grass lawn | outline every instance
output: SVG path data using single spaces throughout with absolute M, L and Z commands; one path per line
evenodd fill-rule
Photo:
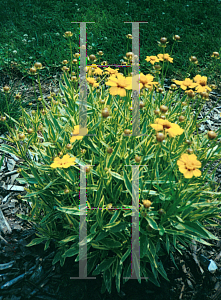
M 72 31 L 74 35 L 72 37 L 74 53 L 79 51 L 79 24 L 71 24 L 75 21 L 96 22 L 92 24 L 87 24 L 87 55 L 94 54 L 101 50 L 105 53 L 101 58 L 111 64 L 120 64 L 127 51 L 132 51 L 132 41 L 126 38 L 127 33 L 132 33 L 132 25 L 123 22 L 135 21 L 149 22 L 140 24 L 140 71 L 148 73 L 148 64 L 145 60 L 146 56 L 161 54 L 163 50 L 157 44 L 161 37 L 167 37 L 169 42 L 164 52 L 170 54 L 173 43 L 173 35 L 181 36 L 180 42 L 174 44 L 173 51 L 171 55 L 174 59 L 167 72 L 167 78 L 185 79 L 190 62 L 189 59 L 191 55 L 197 57 L 199 64 L 190 72 L 190 77 L 199 74 L 207 77 L 210 84 L 216 84 L 220 90 L 220 83 L 221 65 L 220 60 L 211 59 L 211 54 L 216 51 L 220 53 L 221 47 L 221 0 L 198 0 L 192 1 L 182 0 L 127 1 L 111 0 L 107 1 L 99 0 L 90 1 L 82 0 L 73 1 L 37 0 L 24 0 L 20 1 L 8 0 L 2 0 L 0 6 L 0 69 L 10 76 L 18 72 L 26 76 L 29 69 L 37 61 L 41 62 L 46 68 L 41 72 L 44 76 L 48 77 L 56 72 L 61 72 L 62 61 L 70 58 L 69 48 L 63 35 L 65 31 Z

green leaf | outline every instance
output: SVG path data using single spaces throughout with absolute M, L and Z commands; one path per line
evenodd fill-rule
M 123 267 L 124 266 L 119 264 L 119 260 L 116 261 L 118 261 L 116 277 L 115 277 L 116 279 L 115 280 L 116 288 L 118 292 L 119 294 L 120 292 L 121 276 L 121 275 Z
M 131 253 L 131 248 L 130 246 L 121 258 L 120 263 L 120 264 L 124 264 L 123 263 L 126 259 Z
M 87 269 L 88 275 L 89 275 L 96 265 L 100 257 L 100 253 L 99 251 L 96 251 L 89 253 L 87 257 Z
M 92 138 L 87 137 L 89 138 L 86 140 L 86 145 L 88 145 L 90 149 L 90 150 L 99 155 L 100 155 L 101 152 L 101 154 L 104 158 L 104 153 L 95 145 L 91 139 Z
M 141 235 L 140 240 L 140 256 L 142 259 L 145 255 L 147 251 L 148 240 L 147 236 L 143 235 Z
M 103 272 L 108 269 L 110 268 L 114 261 L 115 261 L 116 257 L 110 257 L 112 258 L 104 259 L 93 272 L 92 275 L 98 275 L 102 272 Z
M 110 238 L 106 238 L 101 241 L 101 242 L 105 247 L 110 249 L 111 251 L 111 248 L 117 248 L 121 247 L 122 244 L 118 241 L 114 240 Z
M 72 246 L 67 250 L 65 251 L 61 257 L 63 258 L 70 257 L 71 257 L 79 253 L 79 246 L 76 244 Z
M 158 281 L 153 275 L 151 271 L 147 268 L 142 268 L 142 270 L 144 277 L 145 277 L 149 280 L 155 285 L 159 287 L 160 287 L 160 283 Z
M 0 147 L 0 151 L 4 151 L 3 152 L 12 154 L 18 157 L 20 157 L 19 152 L 13 147 L 9 145 L 5 144 L 1 144 Z
M 110 295 L 111 293 L 111 288 L 112 278 L 112 274 L 111 269 L 106 269 L 103 275 L 104 280 L 106 288 L 109 293 Z
M 44 250 L 45 252 L 48 248 L 50 244 L 51 240 L 49 240 L 51 239 L 47 240 L 45 244 Z
M 122 222 L 117 225 L 108 229 L 109 232 L 115 233 L 123 231 L 125 231 L 128 225 L 125 223 L 124 223 L 121 221 Z
M 123 177 L 117 173 L 110 171 L 108 172 L 114 177 L 120 180 L 124 181 Z
M 67 243 L 71 241 L 73 241 L 79 238 L 79 235 L 71 235 L 73 236 L 68 236 L 68 237 L 58 242 L 59 244 L 63 244 Z
M 80 211 L 79 208 L 75 207 L 61 207 L 55 206 L 55 209 L 62 212 L 73 215 L 85 215 L 85 211 L 83 210 Z
M 125 185 L 127 189 L 128 193 L 129 192 L 132 198 L 132 185 L 125 170 L 123 170 L 124 174 L 124 179 Z
M 115 148 L 114 149 L 114 150 L 109 159 L 107 166 L 107 168 L 110 168 L 114 160 L 121 145 L 121 144 L 122 143 L 118 142 Z
M 108 225 L 103 226 L 103 229 L 111 229 L 113 227 L 118 225 L 121 221 L 120 219 L 118 222 L 110 223 L 106 224 Z
M 59 250 L 54 257 L 53 262 L 52 260 L 52 265 L 56 264 L 61 258 L 62 256 L 62 252 L 63 251 Z
M 130 263 L 126 266 L 124 266 L 123 277 L 123 284 L 125 284 L 131 277 L 131 262 L 128 262 Z
M 114 223 L 120 215 L 121 214 L 121 210 L 119 210 L 115 211 L 115 212 L 111 219 L 109 223 L 110 224 Z
M 158 230 L 158 228 L 157 224 L 153 218 L 149 216 L 146 216 L 145 218 L 148 222 L 151 227 L 156 230 Z
M 5 154 L 3 154 L 3 155 L 0 162 L 0 170 L 1 168 L 3 163 L 4 157 L 5 159 Z
M 28 247 L 33 246 L 41 243 L 46 240 L 48 239 L 45 237 L 41 237 L 43 238 L 37 238 L 33 239 L 28 245 L 25 246 Z
M 103 191 L 104 186 L 103 185 L 103 180 L 101 179 L 100 178 L 98 186 L 98 190 L 95 197 L 94 207 L 98 207 L 99 202 Z
M 166 236 L 166 249 L 169 255 L 170 249 L 170 243 L 169 238 L 167 233 Z
M 206 230 L 204 229 L 202 225 L 196 223 L 190 222 L 185 221 L 187 222 L 181 224 L 187 229 L 198 234 L 199 234 L 205 238 L 213 239 L 218 240 L 219 240 L 218 238 L 211 233 L 210 233 Z

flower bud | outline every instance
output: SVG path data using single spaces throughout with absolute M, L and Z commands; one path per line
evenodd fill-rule
M 188 148 L 187 151 L 190 155 L 191 154 L 193 153 L 193 149 L 192 148 Z
M 34 65 L 35 69 L 41 69 L 42 68 L 42 64 L 40 62 L 36 62 Z
M 64 192 L 66 194 L 67 194 L 71 191 L 69 189 L 65 189 Z
M 95 55 L 91 54 L 90 56 L 89 54 L 89 60 L 93 61 L 97 59 L 96 58 Z
M 124 132 L 125 135 L 130 135 L 131 134 L 131 130 L 129 129 L 125 129 Z
M 164 120 L 166 119 L 165 115 L 161 115 L 160 118 Z
M 157 132 L 156 136 L 156 140 L 159 142 L 161 142 L 165 139 L 165 135 L 161 132 Z
M 67 64 L 69 62 L 67 60 L 63 60 L 62 63 L 63 64 Z
M 127 34 L 126 37 L 130 39 L 132 39 L 132 34 Z
M 70 150 L 73 148 L 71 144 L 67 144 L 66 147 L 69 151 Z
M 142 110 L 143 107 L 145 107 L 145 103 L 142 101 L 139 102 L 139 106 Z
M 74 57 L 79 58 L 80 56 L 80 54 L 79 53 L 75 53 L 74 56 Z
M 20 140 L 24 140 L 25 139 L 25 135 L 26 134 L 23 133 L 19 134 L 19 138 Z
M 167 112 L 168 108 L 167 106 L 163 105 L 161 105 L 160 108 L 161 112 Z
M 160 70 L 161 68 L 161 66 L 157 64 L 155 66 L 154 64 L 154 68 L 157 70 Z
M 182 102 L 181 103 L 182 106 L 186 106 L 188 104 L 184 101 Z
M 105 119 L 106 118 L 110 115 L 110 113 L 108 108 L 104 108 L 102 111 L 102 115 Z
M 209 94 L 206 92 L 201 92 L 200 95 L 201 95 L 203 99 L 209 99 Z
M 139 163 L 141 161 L 141 157 L 137 155 L 135 157 L 135 161 Z
M 189 145 L 191 145 L 193 143 L 189 140 L 184 141 Z
M 18 196 L 17 194 L 17 198 L 20 199 L 23 197 L 19 194 Z
M 89 173 L 91 170 L 91 166 L 86 166 L 85 171 L 86 169 L 86 173 Z
M 209 139 L 211 140 L 216 138 L 217 136 L 217 134 L 213 131 L 208 131 L 208 133 L 207 134 Z
M 32 128 L 28 128 L 30 129 L 27 129 L 28 134 L 32 134 L 33 133 L 33 129 Z
M 191 56 L 190 59 L 191 62 L 196 62 L 197 61 L 197 57 L 195 56 Z
M 160 42 L 161 44 L 165 44 L 167 42 L 167 38 L 165 37 L 161 37 Z
M 36 72 L 36 68 L 33 67 L 29 69 L 30 73 L 35 74 Z
M 103 100 L 102 98 L 99 102 L 102 104 L 106 103 L 105 102 L 104 98 Z
M 6 119 L 5 115 L 4 117 L 3 115 L 0 119 L 3 123 Z
M 133 54 L 134 56 L 133 52 L 127 52 L 126 55 L 127 58 L 132 58 Z
M 58 155 L 58 156 L 62 156 L 63 154 L 63 152 L 59 152 Z
M 177 85 L 175 84 L 171 84 L 170 88 L 171 86 L 171 89 L 176 89 Z
M 179 35 L 175 35 L 174 38 L 176 40 L 180 40 L 180 36 Z
M 10 87 L 8 86 L 4 86 L 3 89 L 4 92 L 8 92 L 10 89 Z
M 77 77 L 76 76 L 72 76 L 71 79 L 72 81 L 76 81 L 77 79 Z
M 185 120 L 185 116 L 181 115 L 180 117 L 179 115 L 179 121 L 182 122 Z
M 160 113 L 160 111 L 161 110 L 158 109 L 154 110 L 154 114 L 157 115 L 161 114 Z
M 151 206 L 152 202 L 149 200 L 142 200 L 142 202 L 145 208 L 149 208 Z
M 163 210 L 162 208 L 158 210 L 159 215 L 164 215 L 166 212 L 165 213 L 164 208 Z
M 101 56 L 104 54 L 102 53 L 104 52 L 100 51 L 99 50 L 98 55 L 102 55 Z
M 163 93 L 164 89 L 162 88 L 158 88 L 158 92 L 161 93 Z
M 110 147 L 108 148 L 107 149 L 107 153 L 110 153 L 110 155 L 113 151 L 114 150 Z
M 73 59 L 72 62 L 73 64 L 78 62 L 77 59 Z
M 65 37 L 69 37 L 73 36 L 73 33 L 70 31 L 66 31 L 64 35 Z
M 217 52 L 213 52 L 212 56 L 213 55 L 215 57 L 219 57 L 219 53 Z
M 186 92 L 189 98 L 194 98 L 195 94 L 196 93 L 192 90 L 190 90 L 186 91 Z

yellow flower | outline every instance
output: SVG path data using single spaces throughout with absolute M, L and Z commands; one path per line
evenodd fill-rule
M 98 87 L 100 85 L 96 82 L 95 78 L 87 78 L 86 81 L 87 79 L 88 83 L 94 87 Z
M 201 166 L 201 162 L 197 160 L 197 159 L 196 155 L 192 154 L 191 155 L 185 154 L 184 153 L 178 161 L 177 160 L 177 164 L 179 167 L 179 171 L 183 174 L 185 178 L 192 178 L 193 176 L 197 177 L 201 176 L 201 172 L 198 168 L 202 167 Z
M 91 76 L 94 71 L 98 68 L 96 64 L 91 64 L 93 65 L 87 65 L 85 69 L 86 72 L 88 76 Z
M 160 131 L 165 130 L 165 132 L 169 134 L 170 137 L 174 137 L 178 135 L 181 135 L 184 131 L 178 124 L 172 123 L 165 119 L 166 120 L 160 119 L 162 118 L 158 118 L 155 120 L 155 124 L 151 124 L 150 126 L 157 131 Z
M 76 125 L 75 127 L 74 125 L 74 130 L 72 134 L 73 135 L 70 140 L 70 143 L 72 143 L 76 140 L 80 140 L 84 137 L 83 136 L 79 136 L 80 125 Z M 88 133 L 88 129 L 85 130 L 87 131 L 86 134 Z
M 173 57 L 172 59 L 168 53 L 165 54 L 159 54 L 157 55 L 160 61 L 164 61 L 162 60 L 168 61 L 172 63 L 173 63 Z
M 102 75 L 103 73 L 102 69 L 98 67 L 97 67 L 94 72 L 95 75 Z
M 116 77 L 112 76 L 109 79 L 105 84 L 111 86 L 110 90 L 109 88 L 109 93 L 112 95 L 121 95 L 119 96 L 124 97 L 126 96 L 126 92 L 125 88 L 131 84 L 131 77 L 127 77 L 127 78 L 122 75 L 123 74 L 118 73 L 117 75 L 116 73 Z
M 197 85 L 197 84 L 192 82 L 194 81 L 189 78 L 185 78 L 185 80 L 183 81 L 174 80 L 174 82 L 178 85 L 180 85 L 181 89 L 186 90 L 187 88 L 187 87 L 191 89 L 196 87 Z
M 75 164 L 76 157 L 70 157 L 69 154 L 65 154 L 67 155 L 64 155 L 62 159 L 61 159 L 58 157 L 55 158 L 53 163 L 50 166 L 53 168 L 67 168 L 73 165 L 74 164 Z
M 197 83 L 196 90 L 199 93 L 206 91 L 211 91 L 212 89 L 208 86 L 207 85 L 207 77 L 205 76 L 197 75 L 194 77 L 194 81 Z
M 119 69 L 113 69 L 109 67 L 107 68 L 106 69 L 107 72 L 104 72 L 104 74 L 115 75 L 117 74 Z
M 146 56 L 146 60 L 145 58 L 146 61 L 151 63 L 152 65 L 156 62 L 159 62 L 159 58 L 158 60 L 157 56 Z
M 138 74 L 132 77 L 128 77 L 131 78 L 130 85 L 124 88 L 127 89 L 135 89 L 137 88 L 133 88 L 132 85 L 133 80 L 135 80 L 136 83 L 139 84 L 139 89 L 143 89 L 141 88 L 145 87 L 151 90 L 152 90 L 153 86 L 158 84 L 158 82 L 153 82 L 154 77 L 150 74 L 145 75 L 142 73 Z M 140 74 L 140 79 L 139 77 Z

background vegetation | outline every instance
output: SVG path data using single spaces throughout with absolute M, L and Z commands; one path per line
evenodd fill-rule
M 172 35 L 180 35 L 182 42 L 174 45 L 173 53 L 174 63 L 170 65 L 167 76 L 183 80 L 189 65 L 189 58 L 192 54 L 198 58 L 199 64 L 192 75 L 199 73 L 208 76 L 208 82 L 216 84 L 220 87 L 221 64 L 214 65 L 211 55 L 214 51 L 220 52 L 221 42 L 221 0 L 197 0 L 193 1 L 183 0 L 126 1 L 112 0 L 107 1 L 101 0 L 56 1 L 52 0 L 24 0 L 20 1 L 8 0 L 2 0 L 0 6 L 0 70 L 10 76 L 17 75 L 29 76 L 26 71 L 37 61 L 41 62 L 45 67 L 43 75 L 48 77 L 57 72 L 61 72 L 62 61 L 69 58 L 69 48 L 63 36 L 64 32 L 69 30 L 74 33 L 72 39 L 76 52 L 79 52 L 79 24 L 71 24 L 72 21 L 79 21 L 96 22 L 92 24 L 87 24 L 87 55 L 95 54 L 101 49 L 104 53 L 103 60 L 107 60 L 108 64 L 120 64 L 127 51 L 132 51 L 132 44 L 131 39 L 127 50 L 128 39 L 124 36 L 132 32 L 132 25 L 123 22 L 136 21 L 145 21 L 149 23 L 140 23 L 140 69 L 144 73 L 148 64 L 145 60 L 146 56 L 162 53 L 162 48 L 158 47 L 157 41 L 163 36 L 167 37 L 169 42 L 165 52 L 170 53 L 173 42 Z

